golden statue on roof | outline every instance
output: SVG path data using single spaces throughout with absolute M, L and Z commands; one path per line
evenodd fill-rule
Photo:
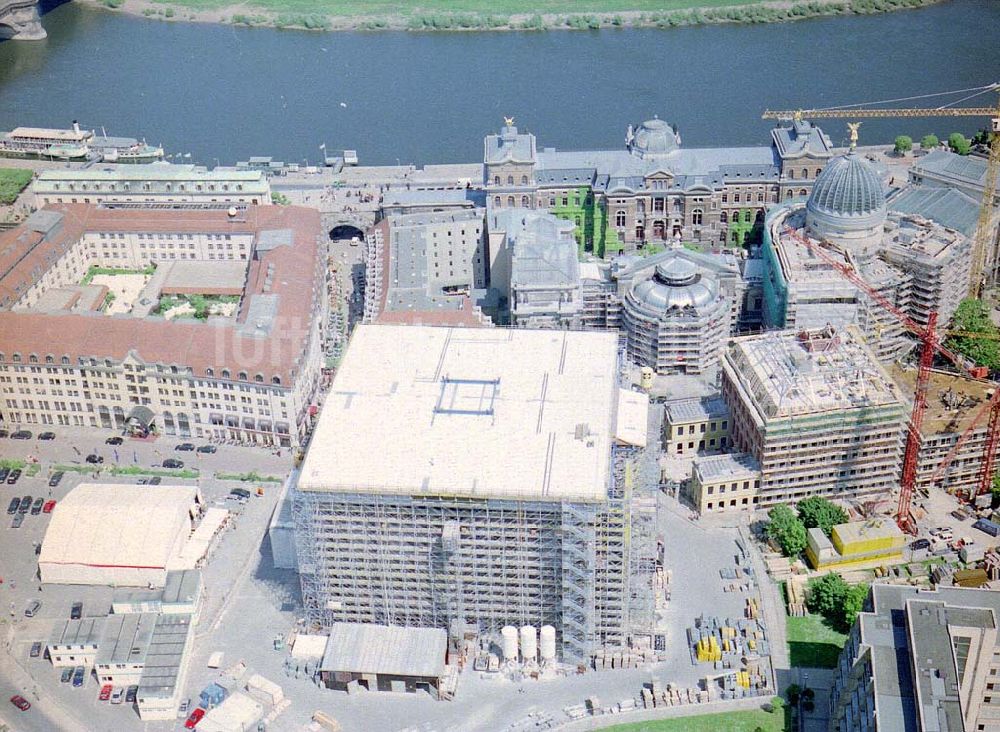
M 852 150 L 856 149 L 859 137 L 858 132 L 861 122 L 848 122 L 847 125 L 850 132 L 850 149 Z
M 512 117 L 508 117 L 504 117 L 505 126 L 510 127 L 514 126 L 514 118 Z

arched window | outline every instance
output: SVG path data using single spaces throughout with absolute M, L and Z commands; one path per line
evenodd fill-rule
M 723 211 L 720 214 L 720 223 L 728 223 L 728 216 L 727 212 Z
M 509 185 L 513 185 L 514 183 L 514 178 L 512 175 L 508 175 L 507 178 L 507 184 Z
M 272 384 L 279 385 L 281 384 L 281 380 L 279 376 L 273 376 L 271 382 Z
M 799 195 L 804 197 L 808 195 L 808 193 L 806 189 L 802 189 L 799 191 Z
M 521 206 L 526 208 L 530 207 L 529 198 L 527 195 L 525 195 L 521 197 Z
M 751 212 L 749 209 L 744 211 L 743 218 L 744 222 L 750 222 L 751 220 Z
M 725 243 L 727 239 L 727 232 L 723 229 L 720 233 L 719 237 L 719 241 L 723 243 Z
M 241 381 L 246 381 L 248 380 L 248 376 L 247 372 L 243 371 L 239 371 L 241 372 L 238 372 L 238 379 Z
M 62 365 L 70 365 L 70 360 L 69 356 L 65 355 L 61 358 L 61 361 Z
M 807 168 L 802 169 L 802 177 L 803 179 L 807 179 L 809 175 L 809 172 Z
M 521 184 L 523 185 L 527 185 L 528 183 L 528 178 L 526 175 L 522 175 L 521 180 Z
M 620 210 L 616 212 L 616 216 L 615 221 L 616 227 L 621 228 L 625 227 L 626 223 L 626 215 L 625 211 Z
M 793 197 L 793 192 L 792 190 L 788 190 L 786 193 L 786 199 L 789 199 Z
M 821 168 L 817 168 L 816 171 L 816 175 L 817 177 L 821 174 L 822 170 Z
M 507 199 L 507 203 L 508 207 L 514 207 L 515 203 L 515 200 L 513 196 L 508 196 Z
M 21 354 L 16 352 L 12 354 L 12 359 L 14 363 L 21 363 Z
M 788 175 L 789 179 L 795 179 L 795 172 L 792 168 L 788 171 Z
M 46 364 L 52 364 L 55 362 L 54 357 L 50 354 L 51 355 L 46 355 L 45 360 Z
M 739 234 L 736 230 L 731 233 L 731 239 L 733 243 L 738 242 L 739 238 Z
M 264 379 L 263 375 L 260 373 L 256 373 L 254 379 L 255 383 L 263 383 Z
M 210 377 L 214 377 L 214 369 L 210 367 L 206 369 L 206 375 Z
M 495 207 L 500 207 L 501 205 L 501 197 L 499 196 L 495 196 L 494 203 Z
M 33 353 L 29 355 L 29 363 L 33 364 L 37 364 L 38 362 L 38 356 Z
M 696 209 L 692 211 L 692 225 L 703 225 L 703 211 L 700 209 Z
M 229 370 L 230 369 L 223 369 L 221 373 L 222 378 L 226 379 L 230 379 L 231 378 L 231 374 Z
M 499 175 L 495 175 L 497 176 L 494 176 L 494 185 L 500 185 L 501 181 L 501 179 Z

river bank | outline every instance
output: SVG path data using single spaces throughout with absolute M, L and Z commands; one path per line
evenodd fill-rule
M 426 32 L 463 31 L 518 31 L 671 28 L 718 24 L 753 24 L 786 22 L 818 17 L 868 15 L 923 7 L 947 0 L 761 0 L 749 3 L 739 0 L 672 0 L 673 9 L 648 11 L 629 9 L 600 12 L 487 12 L 474 9 L 481 5 L 500 10 L 528 5 L 517 0 L 495 3 L 465 0 L 471 11 L 422 11 L 402 12 L 395 6 L 386 6 L 387 14 L 371 13 L 373 5 L 361 5 L 356 8 L 334 0 L 264 0 L 207 7 L 204 0 L 77 0 L 83 4 L 115 12 L 167 21 L 226 24 L 325 31 L 405 31 Z M 608 0 L 605 4 L 629 7 L 630 3 Z M 633 0 L 632 5 L 644 5 L 646 0 Z

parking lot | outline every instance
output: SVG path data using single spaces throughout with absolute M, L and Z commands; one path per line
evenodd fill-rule
M 95 480 L 95 471 L 103 468 L 96 481 L 134 484 L 148 476 L 134 475 L 110 476 L 106 469 L 110 466 L 148 468 L 162 465 L 164 459 L 176 458 L 199 471 L 199 480 L 163 477 L 163 484 L 198 484 L 207 505 L 223 505 L 234 512 L 232 523 L 204 570 L 205 596 L 196 637 L 231 613 L 235 588 L 257 564 L 262 536 L 281 488 L 278 482 L 246 483 L 215 477 L 219 474 L 255 472 L 262 476 L 284 476 L 292 461 L 287 449 L 279 456 L 266 449 L 220 445 L 214 455 L 173 449 L 185 439 L 164 437 L 151 442 L 126 440 L 119 447 L 103 443 L 113 432 L 62 429 L 52 441 L 0 439 L 0 454 L 5 459 L 37 459 L 41 467 L 34 476 L 22 475 L 14 485 L 4 483 L 0 489 L 0 502 L 5 507 L 14 495 L 40 497 L 58 502 L 79 482 Z M 17 729 L 29 731 L 138 729 L 171 730 L 184 722 L 141 723 L 131 704 L 114 705 L 98 699 L 100 685 L 89 675 L 81 689 L 60 681 L 60 671 L 42 657 L 30 658 L 31 644 L 48 640 L 56 627 L 69 618 L 73 602 L 83 602 L 83 617 L 105 615 L 109 611 L 113 591 L 111 587 L 39 585 L 35 549 L 41 543 L 51 514 L 28 512 L 19 528 L 10 528 L 11 516 L 3 514 L 0 529 L 0 604 L 4 653 L 0 655 L 0 719 Z M 255 488 L 263 485 L 265 496 L 242 503 L 225 499 L 230 490 L 236 486 Z M 56 487 L 47 485 L 54 465 L 72 466 L 86 472 L 67 471 Z M 20 694 L 33 705 L 28 712 L 20 712 L 7 701 L 14 694 Z M 43 603 L 33 618 L 25 617 L 24 610 L 33 599 Z M 84 459 L 91 453 L 104 457 L 104 466 L 88 466 Z

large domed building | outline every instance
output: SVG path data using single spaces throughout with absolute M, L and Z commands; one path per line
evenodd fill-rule
M 885 189 L 881 176 L 873 164 L 852 150 L 846 155 L 832 159 L 816 180 L 806 204 L 806 228 L 815 236 L 848 248 L 858 254 L 867 255 L 873 254 L 881 240 L 887 213 Z
M 712 271 L 699 266 L 679 250 L 672 250 L 657 264 L 652 277 L 633 283 L 625 294 L 622 309 L 622 325 L 626 333 L 628 355 L 635 364 L 652 367 L 659 373 L 702 373 L 717 364 L 730 332 L 731 300 Z
M 839 328 L 851 324 L 859 326 L 881 361 L 896 359 L 908 344 L 900 321 L 849 281 L 827 260 L 831 258 L 859 273 L 873 289 L 916 322 L 926 324 L 930 313 L 936 311 L 944 328 L 968 289 L 971 243 L 965 235 L 921 217 L 887 210 L 883 170 L 854 150 L 830 160 L 805 200 L 797 199 L 772 208 L 765 219 L 763 251 L 764 325 L 774 328 L 816 329 L 831 325 Z M 824 257 L 800 241 L 801 237 L 824 245 Z M 790 227 L 797 236 L 787 234 Z

